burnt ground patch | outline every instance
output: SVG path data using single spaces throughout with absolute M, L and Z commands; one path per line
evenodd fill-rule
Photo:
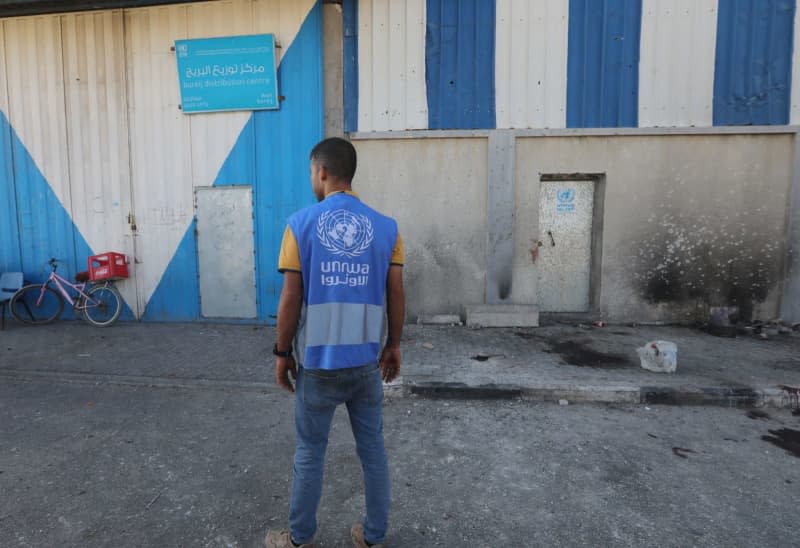
M 775 430 L 769 430 L 769 435 L 765 435 L 761 436 L 761 439 L 783 449 L 793 456 L 800 458 L 800 431 L 788 428 L 782 428 Z
M 570 365 L 588 367 L 611 369 L 625 368 L 635 366 L 635 364 L 630 357 L 619 354 L 600 352 L 590 347 L 587 342 L 578 340 L 565 340 L 561 341 L 552 341 L 548 342 L 550 352 L 560 355 L 563 361 Z

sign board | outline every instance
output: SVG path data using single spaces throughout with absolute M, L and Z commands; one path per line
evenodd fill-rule
M 560 213 L 574 213 L 576 207 L 575 203 L 576 193 L 574 188 L 562 188 L 557 190 L 557 201 L 556 210 Z
M 175 40 L 175 47 L 183 113 L 243 110 L 279 109 L 275 55 L 275 40 L 272 34 L 199 39 Z

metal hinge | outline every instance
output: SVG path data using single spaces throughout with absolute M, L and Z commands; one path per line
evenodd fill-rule
M 130 212 L 127 217 L 127 221 L 130 226 L 132 232 L 136 232 L 137 230 L 135 215 L 131 212 Z

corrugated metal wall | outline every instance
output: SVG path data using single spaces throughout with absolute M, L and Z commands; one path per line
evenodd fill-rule
M 113 250 L 132 256 L 134 249 L 127 215 L 132 211 L 130 177 L 130 160 L 128 150 L 128 120 L 125 87 L 125 54 L 123 36 L 123 17 L 121 11 L 65 15 L 60 18 L 62 31 L 62 56 L 64 64 L 65 102 L 69 173 L 69 188 L 72 220 L 87 240 L 90 248 L 99 252 Z M 131 269 L 134 279 L 118 284 L 127 302 L 136 310 L 135 269 Z
M 180 97 L 175 70 L 175 59 L 170 49 L 176 39 L 187 39 L 187 9 L 184 5 L 126 11 L 125 15 L 130 129 L 131 176 L 137 229 L 136 240 L 136 257 L 139 262 L 138 291 L 139 305 L 143 312 L 193 218 L 193 169 L 206 172 L 205 161 L 195 166 L 192 155 L 191 117 L 184 116 L 179 109 Z M 174 287 L 175 294 L 181 296 L 186 303 L 195 302 L 196 266 L 191 268 L 190 255 L 180 259 L 186 269 L 185 286 Z M 220 135 L 216 143 L 218 148 L 229 150 L 231 135 Z
M 600 127 L 637 126 L 641 11 L 641 0 L 570 0 L 569 17 L 569 39 L 567 81 L 567 127 Z
M 425 0 L 362 0 L 358 5 L 357 21 L 359 25 L 358 44 L 358 124 L 362 131 L 379 131 L 427 128 L 428 122 L 428 111 L 425 90 Z
M 256 146 L 264 150 L 270 140 L 288 142 L 300 135 L 297 149 L 285 151 L 286 158 L 307 158 L 307 151 L 322 134 L 320 123 L 284 127 L 282 135 L 276 135 L 272 128 L 252 124 L 254 113 L 244 112 L 183 115 L 178 108 L 178 92 L 174 56 L 170 50 L 174 39 L 274 32 L 284 57 L 292 47 L 315 2 L 311 0 L 290 2 L 279 0 L 233 0 L 222 2 L 132 10 L 127 11 L 132 149 L 133 189 L 138 228 L 137 256 L 146 266 L 139 282 L 140 302 L 147 303 L 144 318 L 188 320 L 199 316 L 196 252 L 193 187 L 215 185 L 224 166 L 236 168 L 236 178 L 223 184 L 253 184 L 256 199 L 260 196 L 258 185 L 261 174 L 269 174 L 273 184 L 289 187 L 294 181 L 274 165 L 256 164 Z M 295 67 L 296 75 L 285 74 L 279 67 L 280 94 L 287 96 L 276 116 L 285 115 L 289 97 L 286 78 L 297 77 L 308 89 L 306 108 L 312 117 L 321 107 L 320 60 L 310 57 L 304 67 Z M 276 269 L 265 268 L 257 278 L 259 284 L 270 286 L 259 292 L 260 317 L 265 320 L 276 308 L 274 292 Z M 255 241 L 280 237 L 280 228 L 273 225 L 285 221 L 285 216 L 261 225 Z M 304 187 L 288 192 L 288 206 L 296 208 L 306 199 Z M 321 59 L 321 49 L 318 37 L 310 46 Z M 271 247 L 256 248 L 266 255 Z M 272 216 L 275 212 L 261 211 L 262 215 Z M 176 309 L 174 301 L 185 303 Z
M 800 124 L 800 11 L 796 6 L 795 11 L 793 41 L 791 95 L 791 104 L 790 123 L 794 125 Z
M 51 255 L 69 260 L 68 274 L 83 269 L 90 251 L 120 250 L 137 259 L 135 278 L 118 284 L 134 312 L 152 320 L 199 318 L 198 276 L 194 224 L 194 187 L 221 184 L 251 184 L 263 207 L 258 212 L 256 241 L 279 240 L 285 217 L 312 199 L 307 182 L 307 152 L 322 135 L 321 22 L 316 0 L 230 0 L 182 5 L 0 20 L 3 62 L 0 67 L 0 170 L 7 175 L 0 184 L 0 196 L 14 197 L 1 205 L 0 269 L 24 269 L 30 279 L 42 279 L 41 267 Z M 268 114 L 244 112 L 185 115 L 181 112 L 173 46 L 175 39 L 261 33 L 275 33 L 283 60 L 293 59 L 289 67 L 279 66 L 280 93 L 287 97 L 280 110 Z M 275 257 L 258 257 L 259 319 L 268 320 L 277 306 Z M 137 231 L 131 231 L 127 214 L 134 213 Z M 278 254 L 274 246 L 264 245 L 265 252 Z M 220 182 L 223 170 L 230 178 Z
M 459 1 L 451 0 L 401 1 L 344 0 L 345 32 L 345 94 L 346 130 L 353 131 L 420 129 L 635 127 L 785 124 L 791 108 L 793 121 L 800 120 L 800 74 L 795 32 L 796 0 L 527 0 Z M 425 72 L 419 70 L 420 54 L 425 58 Z M 426 29 L 424 48 L 419 31 L 423 25 Z
M 789 123 L 792 49 L 796 0 L 726 0 L 719 5 L 714 88 L 714 125 L 745 125 L 784 124 Z
M 240 184 L 249 178 L 254 181 L 256 244 L 256 266 L 258 278 L 258 313 L 260 318 L 275 318 L 282 278 L 277 271 L 277 258 L 286 218 L 301 207 L 317 201 L 311 191 L 308 175 L 308 154 L 313 146 L 323 136 L 322 101 L 321 10 L 316 6 L 308 14 L 291 46 L 285 52 L 278 71 L 281 93 L 285 98 L 279 111 L 258 111 L 253 114 L 215 180 L 215 186 Z
M 358 131 L 358 110 L 359 106 L 358 93 L 360 83 L 358 63 L 359 48 L 358 31 L 358 16 L 359 4 L 358 0 L 342 0 L 343 55 L 343 105 L 344 117 L 343 124 L 345 133 Z M 370 124 L 365 122 L 364 127 L 370 127 Z
M 69 182 L 69 158 L 67 148 L 64 75 L 61 51 L 61 27 L 59 18 L 49 17 L 2 20 L 4 45 L 3 70 L 7 93 L 4 109 L 4 140 L 6 144 L 0 151 L 10 177 L 0 182 L 5 189 L 1 194 L 14 197 L 4 208 L 16 220 L 16 227 L 1 237 L 0 246 L 7 249 L 5 269 L 22 271 L 28 281 L 42 281 L 49 271 L 46 262 L 51 256 L 64 261 L 60 268 L 61 274 L 72 275 L 77 271 L 85 269 L 89 247 L 72 219 L 73 206 Z
M 712 126 L 712 106 L 716 37 L 717 0 L 643 0 L 638 121 L 641 127 L 662 126 Z
M 425 55 L 426 84 L 428 105 L 428 128 L 433 129 L 495 128 L 495 0 L 427 0 Z
M 14 188 L 13 165 L 12 130 L 5 114 L 8 110 L 7 83 L 5 72 L 0 70 L 0 241 L 4 245 L 0 245 L 0 271 L 5 272 L 19 267 L 21 263 L 20 257 L 21 253 L 18 231 L 15 188 Z M 0 59 L 6 59 L 4 25 L 0 24 Z
M 566 90 L 568 2 L 561 0 L 547 0 L 536 2 L 524 0 L 497 0 L 496 31 L 496 61 L 495 74 L 496 96 L 496 124 L 498 128 L 564 128 L 566 123 Z

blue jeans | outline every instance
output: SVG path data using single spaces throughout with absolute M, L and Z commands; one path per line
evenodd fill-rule
M 387 528 L 390 502 L 390 481 L 383 437 L 382 405 L 383 401 L 383 387 L 378 364 L 330 371 L 299 368 L 296 385 L 295 404 L 296 445 L 294 460 L 289 524 L 292 538 L 297 544 L 312 542 L 317 526 L 316 515 L 322 489 L 325 452 L 332 420 L 336 407 L 340 404 L 346 404 L 359 458 L 361 462 L 365 485 L 366 515 L 363 523 L 366 541 L 375 544 L 383 542 Z

